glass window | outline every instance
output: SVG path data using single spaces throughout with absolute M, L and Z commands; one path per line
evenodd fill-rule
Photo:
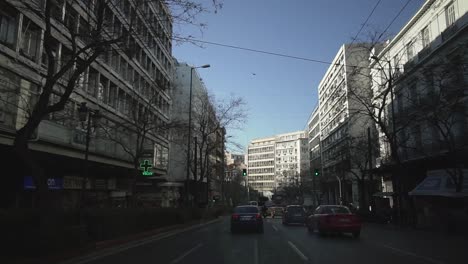
M 17 13 L 15 9 L 8 7 L 10 6 L 4 6 L 0 12 L 0 43 L 6 44 L 7 45 L 13 48 L 16 42 L 16 34 L 18 26 L 17 19 L 16 20 L 17 14 L 16 16 Z
M 26 56 L 30 58 L 34 61 L 36 61 L 39 46 L 40 40 L 41 31 L 38 26 L 36 26 L 33 22 L 26 18 L 23 20 L 22 31 L 22 38 L 21 53 Z
M 448 28 L 450 26 L 455 22 L 455 11 L 454 4 L 452 3 L 448 5 L 447 5 L 445 9 L 446 24 Z
M 235 209 L 235 213 L 258 213 L 258 208 L 253 206 L 244 206 L 242 207 L 236 207 Z
M 429 47 L 429 28 L 427 25 L 421 32 L 422 44 L 423 48 L 427 47 L 428 45 Z
M 407 59 L 410 60 L 413 58 L 414 54 L 414 43 L 415 42 L 411 41 L 406 45 Z

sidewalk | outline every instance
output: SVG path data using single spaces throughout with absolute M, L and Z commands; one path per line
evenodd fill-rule
M 427 255 L 434 259 L 443 260 L 444 263 L 459 263 L 460 257 L 465 255 L 466 250 L 468 247 L 468 237 L 463 235 L 453 234 L 449 234 L 441 232 L 415 229 L 410 227 L 401 227 L 390 224 L 385 224 L 365 223 L 363 227 L 363 240 L 369 239 L 387 247 L 406 251 L 421 255 Z
M 59 254 L 51 256 L 45 256 L 37 258 L 27 258 L 7 259 L 6 262 L 0 261 L 1 263 L 30 264 L 42 264 L 46 263 L 49 264 L 58 263 L 92 253 L 133 242 L 159 235 L 163 235 L 172 231 L 181 230 L 192 227 L 196 228 L 197 226 L 201 227 L 218 221 L 220 217 L 212 219 L 205 219 L 192 221 L 184 224 L 173 225 L 151 230 L 111 240 L 93 242 L 82 248 L 61 252 Z

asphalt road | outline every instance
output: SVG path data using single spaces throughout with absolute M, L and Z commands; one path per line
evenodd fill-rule
M 229 218 L 224 218 L 220 221 L 197 229 L 147 241 L 128 247 L 115 249 L 74 263 L 109 264 L 170 263 L 174 264 L 217 263 L 265 264 L 286 263 L 290 264 L 299 263 L 355 263 L 364 264 L 387 263 L 391 264 L 412 263 L 428 263 L 432 264 L 453 263 L 467 263 L 467 242 L 461 237 L 445 237 L 427 233 L 412 231 L 393 230 L 376 225 L 366 225 L 363 229 L 359 240 L 346 235 L 321 237 L 317 234 L 309 234 L 304 226 L 283 226 L 280 219 L 265 219 L 265 234 L 249 233 L 231 234 L 229 230 Z

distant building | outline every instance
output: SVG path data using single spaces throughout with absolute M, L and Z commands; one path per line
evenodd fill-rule
M 309 172 L 309 154 L 308 139 L 304 131 L 298 131 L 296 132 L 288 133 L 275 136 L 275 173 L 276 187 L 280 188 L 284 186 L 298 186 L 303 183 L 304 180 L 308 178 Z
M 175 123 L 182 124 L 188 124 L 189 116 L 190 83 L 192 85 L 192 127 L 191 142 L 189 179 L 191 183 L 196 180 L 194 175 L 195 167 L 195 157 L 197 157 L 197 180 L 199 183 L 198 191 L 205 194 L 199 194 L 200 198 L 207 203 L 206 198 L 214 196 L 219 197 L 221 185 L 221 180 L 224 173 L 224 139 L 226 131 L 222 128 L 210 135 L 209 144 L 216 144 L 209 154 L 207 159 L 204 152 L 197 148 L 196 142 L 200 141 L 200 134 L 196 129 L 199 125 L 200 116 L 206 114 L 201 112 L 209 108 L 209 102 L 207 89 L 204 83 L 200 77 L 197 70 L 185 63 L 176 62 L 173 93 L 173 106 L 172 117 Z M 167 181 L 178 188 L 177 192 L 182 192 L 184 184 L 187 178 L 188 130 L 183 126 L 177 127 L 172 131 L 172 139 L 170 144 L 169 159 L 170 159 L 168 173 L 166 177 Z M 200 182 L 199 178 L 201 173 L 201 155 L 204 155 L 206 177 Z M 207 111 L 213 114 L 208 114 L 204 117 L 212 119 L 210 124 L 216 124 L 218 121 L 213 111 Z M 195 192 L 195 184 L 191 184 L 191 193 Z M 180 193 L 181 196 L 185 193 Z M 208 191 L 210 195 L 206 194 Z
M 314 190 L 318 191 L 320 186 L 320 178 L 322 170 L 321 157 L 320 127 L 319 108 L 318 105 L 314 110 L 309 120 L 307 125 L 308 129 L 309 156 L 310 168 L 310 177 L 306 178 L 307 185 L 311 191 Z M 316 171 L 319 175 L 315 175 Z M 315 194 L 319 194 L 317 192 Z
M 301 184 L 303 179 L 309 170 L 309 157 L 308 140 L 304 131 L 295 132 L 282 134 L 271 137 L 253 140 L 248 147 L 248 158 L 247 162 L 249 187 L 260 192 L 266 196 L 271 197 L 275 189 L 290 185 L 297 185 Z
M 264 138 L 258 139 L 251 141 L 248 147 L 247 159 L 248 173 L 248 188 L 250 188 L 258 191 L 264 195 L 268 195 L 272 193 L 276 185 L 275 182 L 275 137 Z
M 225 155 L 226 165 L 237 164 L 245 164 L 245 155 L 243 154 L 235 154 L 228 151 L 226 151 Z

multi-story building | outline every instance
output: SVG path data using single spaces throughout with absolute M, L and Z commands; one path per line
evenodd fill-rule
M 294 185 L 299 186 L 299 184 L 303 184 L 306 179 L 310 176 L 308 139 L 304 131 L 299 131 L 295 132 L 283 134 L 275 136 L 275 173 L 276 187 L 289 186 Z
M 319 105 L 318 112 L 320 123 L 319 127 L 320 131 L 322 174 L 329 183 L 325 190 L 325 200 L 329 203 L 339 203 L 341 199 L 349 202 L 354 200 L 352 193 L 353 178 L 350 171 L 354 169 L 351 159 L 350 144 L 359 140 L 366 135 L 367 127 L 371 125 L 370 120 L 366 115 L 361 115 L 360 112 L 364 107 L 359 99 L 371 99 L 368 74 L 369 45 L 365 44 L 342 45 L 320 83 L 318 88 L 319 98 Z
M 247 163 L 248 169 L 248 179 L 249 187 L 260 192 L 266 196 L 271 197 L 275 189 L 290 185 L 297 185 L 302 184 L 302 180 L 309 173 L 309 154 L 307 138 L 304 131 L 295 132 L 282 134 L 271 137 L 253 140 L 248 147 Z
M 173 62 L 171 51 L 172 24 L 167 6 L 162 1 L 146 2 L 141 6 L 136 6 L 134 1 L 123 0 L 119 1 L 101 1 L 106 5 L 104 11 L 106 24 L 101 37 L 117 34 L 125 35 L 127 43 L 120 42 L 104 47 L 106 51 L 93 62 L 80 77 L 63 111 L 50 113 L 39 125 L 34 140 L 29 141 L 29 148 L 33 150 L 45 172 L 57 185 L 53 189 L 63 189 L 61 202 L 64 207 L 76 207 L 83 180 L 83 163 L 86 135 L 85 122 L 80 122 L 77 117 L 78 107 L 83 101 L 88 107 L 99 111 L 101 117 L 100 126 L 92 130 L 89 149 L 88 180 L 89 198 L 96 203 L 112 200 L 119 203 L 132 195 L 129 180 L 134 178 L 134 162 L 123 145 L 132 150 L 135 131 L 132 127 L 132 107 L 149 109 L 150 118 L 162 124 L 169 122 L 169 110 L 172 103 L 170 93 Z M 0 22 L 0 147 L 1 157 L 7 157 L 3 164 L 10 164 L 16 168 L 23 168 L 17 159 L 8 154 L 15 134 L 24 124 L 37 99 L 49 63 L 44 47 L 44 37 L 45 28 L 44 17 L 40 15 L 44 1 L 9 1 L 1 1 Z M 89 27 L 94 18 L 95 6 L 84 0 L 68 1 L 59 0 L 49 2 L 54 4 L 52 18 L 52 39 L 47 40 L 55 60 L 54 66 L 58 69 L 69 60 L 72 49 L 69 38 L 71 30 L 77 32 L 78 38 L 89 35 Z M 153 158 L 153 176 L 163 176 L 167 170 L 168 134 L 163 132 L 152 131 L 146 135 L 145 147 Z M 9 196 L 0 199 L 7 204 L 11 203 L 12 190 L 22 190 L 16 202 L 20 207 L 32 200 L 28 197 L 34 194 L 30 179 L 31 171 L 17 170 L 17 177 L 7 177 L 0 193 Z M 104 131 L 111 127 L 121 127 L 120 131 L 114 131 L 109 134 L 118 134 L 125 139 L 118 142 L 110 139 Z M 58 81 L 50 102 L 56 102 L 65 82 Z M 87 39 L 77 39 L 77 48 L 83 47 Z M 147 101 L 150 96 L 155 100 L 151 107 Z M 128 42 L 132 45 L 132 54 L 128 53 Z M 129 31 L 130 25 L 136 23 L 138 26 Z M 148 184 L 156 188 L 150 180 Z
M 310 171 L 311 178 L 308 177 L 307 184 L 316 196 L 314 198 L 314 204 L 319 204 L 315 200 L 317 197 L 319 188 L 320 180 L 320 176 L 322 169 L 321 159 L 320 136 L 320 125 L 319 110 L 318 105 L 314 110 L 307 124 L 308 130 L 309 157 L 310 167 Z M 318 175 L 315 174 L 318 173 Z
M 190 182 L 198 181 L 198 187 L 194 187 L 197 183 L 189 184 L 191 195 L 194 196 L 197 188 L 199 201 L 207 202 L 208 196 L 216 196 L 217 199 L 220 194 L 221 181 L 224 176 L 224 143 L 226 130 L 222 127 L 216 129 L 219 125 L 214 112 L 214 107 L 210 100 L 206 86 L 200 77 L 197 70 L 185 63 L 176 63 L 175 72 L 174 84 L 172 97 L 174 102 L 172 115 L 173 123 L 178 125 L 173 128 L 169 157 L 171 161 L 166 179 L 178 188 L 179 195 L 183 196 L 183 187 L 187 177 L 188 130 L 187 125 L 189 121 L 190 89 L 190 85 L 192 85 L 192 103 L 191 124 L 192 130 L 190 144 L 190 161 L 189 176 Z M 199 179 L 203 173 L 203 180 Z M 207 147 L 209 149 L 207 154 L 206 152 Z M 204 135 L 201 130 L 205 131 Z
M 399 196 L 402 210 L 408 209 L 410 202 L 407 192 L 415 195 L 424 193 L 423 188 L 412 191 L 427 175 L 432 175 L 430 180 L 444 182 L 448 177 L 454 192 L 456 186 L 461 191 L 468 186 L 461 186 L 461 182 L 466 183 L 468 174 L 463 170 L 467 168 L 468 121 L 466 117 L 468 112 L 467 95 L 468 72 L 466 66 L 468 62 L 468 2 L 460 0 L 430 0 L 425 2 L 417 12 L 398 33 L 382 50 L 373 54 L 370 66 L 372 68 L 374 103 L 379 106 L 386 98 L 383 119 L 387 127 L 378 126 L 380 143 L 380 157 L 377 164 L 384 175 L 384 189 L 389 189 Z M 432 221 L 430 215 L 437 216 L 429 209 L 437 205 L 428 206 L 431 202 L 427 201 L 426 205 L 417 204 L 418 221 L 424 219 Z M 394 164 L 399 164 L 405 168 L 397 173 L 392 173 Z M 431 194 L 435 197 L 442 195 L 436 187 Z M 464 172 L 465 180 L 460 181 Z M 391 86 L 387 85 L 391 80 Z M 386 97 L 381 95 L 387 93 Z
M 248 188 L 256 190 L 266 196 L 270 196 L 276 186 L 275 181 L 275 137 L 267 137 L 269 138 L 254 139 L 248 146 L 247 158 L 248 174 Z
M 245 155 L 243 154 L 238 154 L 232 153 L 228 151 L 226 151 L 225 155 L 226 165 L 237 164 L 245 164 Z

